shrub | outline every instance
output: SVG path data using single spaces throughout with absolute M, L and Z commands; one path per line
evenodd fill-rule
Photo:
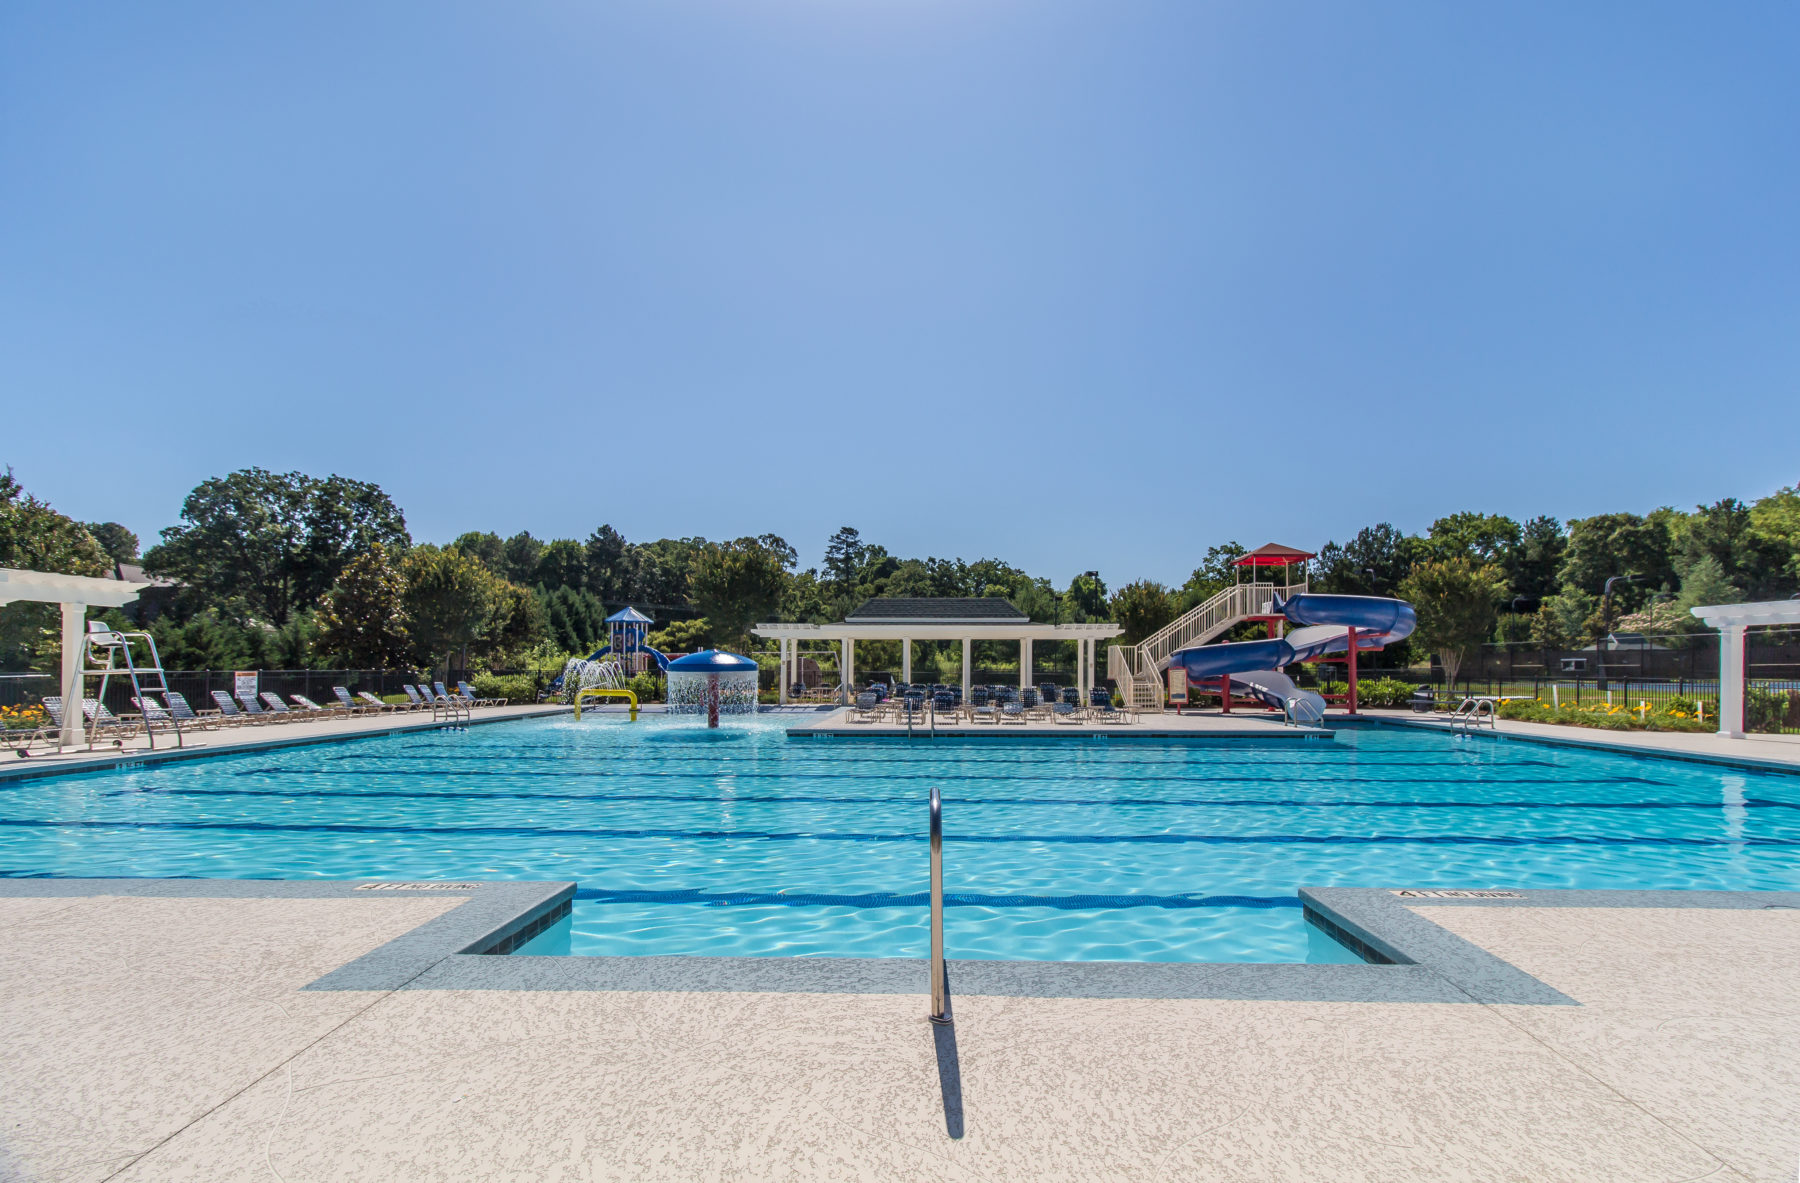
M 1497 710 L 1499 717 L 1519 721 L 1565 725 L 1597 729 L 1696 732 L 1711 732 L 1717 724 L 1696 717 L 1693 713 L 1674 710 L 1674 704 L 1654 711 L 1640 713 L 1634 706 L 1598 703 L 1578 708 L 1571 703 L 1554 707 L 1540 700 L 1510 700 L 1499 703 Z
M 470 680 L 477 698 L 504 698 L 514 705 L 535 703 L 538 698 L 538 678 L 528 673 L 502 676 L 491 674 L 477 674 Z

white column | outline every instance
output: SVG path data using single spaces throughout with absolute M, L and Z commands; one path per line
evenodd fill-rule
M 779 640 L 779 674 L 778 701 L 782 706 L 787 704 L 790 681 L 789 668 L 790 639 L 782 636 Z
M 855 675 L 855 640 L 847 637 L 844 642 L 844 656 L 843 663 L 845 691 L 847 696 L 852 695 L 854 691 Z
M 73 747 L 81 742 L 85 681 L 82 676 L 85 623 L 85 604 L 62 603 L 61 607 L 62 617 L 62 649 L 61 692 L 63 700 L 63 724 L 59 743 L 63 747 Z
M 1033 642 L 1031 638 L 1027 637 L 1020 640 L 1020 688 L 1024 689 L 1032 686 L 1032 648 Z
M 1718 735 L 1743 739 L 1745 664 L 1744 660 L 1745 626 L 1728 624 L 1720 627 L 1720 682 Z
M 1078 641 L 1078 658 L 1077 662 L 1080 697 L 1081 704 L 1085 706 L 1088 700 L 1092 684 L 1092 647 L 1094 643 L 1091 638 L 1083 638 Z
M 912 642 L 911 638 L 904 638 L 903 642 L 902 681 L 909 684 L 912 682 Z
M 969 703 L 972 689 L 972 638 L 965 636 L 962 640 L 962 661 L 961 680 L 964 704 Z

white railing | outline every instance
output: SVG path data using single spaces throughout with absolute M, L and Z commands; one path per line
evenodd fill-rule
M 1277 592 L 1285 598 L 1308 590 L 1305 581 L 1293 584 L 1252 583 L 1229 586 L 1135 646 L 1108 646 L 1108 677 L 1114 680 L 1128 705 L 1135 710 L 1160 711 L 1164 704 L 1163 672 L 1167 667 L 1170 655 L 1178 650 L 1213 641 L 1250 616 L 1264 615 Z

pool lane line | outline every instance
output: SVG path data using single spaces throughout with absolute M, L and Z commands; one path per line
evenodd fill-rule
M 795 773 L 780 771 L 737 771 L 726 769 L 701 771 L 587 770 L 568 769 L 552 772 L 418 768 L 371 770 L 314 769 L 267 766 L 233 771 L 227 775 L 240 777 L 259 776 L 405 777 L 621 780 L 655 779 L 754 780 L 801 781 L 805 780 L 842 781 L 846 773 Z M 1039 783 L 1068 780 L 1136 784 L 1148 782 L 1285 783 L 1304 778 L 1292 776 L 1170 776 L 1066 774 L 1057 776 L 981 775 L 973 773 L 901 774 L 852 771 L 853 777 L 894 781 L 979 782 Z M 1536 777 L 1506 779 L 1458 777 L 1391 778 L 1330 776 L 1333 783 L 1370 784 L 1423 784 L 1475 780 L 1485 784 L 1523 784 L 1596 785 L 1627 784 L 1674 787 L 1673 783 L 1638 777 L 1560 778 L 1550 783 Z
M 306 833 L 489 837 L 714 840 L 739 841 L 924 842 L 926 834 L 787 831 L 720 831 L 665 828 L 626 829 L 477 826 L 455 827 L 419 827 L 342 823 L 291 824 L 244 822 L 199 822 L 14 819 L 0 818 L 0 827 L 37 829 L 210 831 L 241 833 Z M 1518 847 L 1541 846 L 1640 846 L 1677 848 L 1800 847 L 1800 839 L 1742 837 L 1728 838 L 1627 837 L 1567 835 L 1518 836 L 1436 835 L 1153 834 L 1135 835 L 987 835 L 962 833 L 944 836 L 960 843 L 984 844 L 1311 845 L 1453 845 Z
M 657 802 L 708 804 L 823 804 L 916 806 L 916 797 L 734 796 L 727 798 L 716 794 L 579 794 L 385 790 L 186 789 L 148 787 L 107 790 L 102 797 L 249 797 L 291 799 L 464 801 L 469 800 L 566 801 L 592 804 Z M 1728 805 L 1722 802 L 1432 801 L 1282 798 L 1046 798 L 953 798 L 959 806 L 1077 806 L 1192 807 L 1225 806 L 1233 807 L 1410 808 L 1620 809 L 1625 810 L 1685 809 L 1712 810 L 1735 807 L 1800 809 L 1800 803 L 1750 798 Z
M 669 904 L 726 907 L 755 906 L 881 908 L 929 906 L 929 893 L 855 893 L 712 891 L 697 889 L 577 889 L 574 898 L 580 902 L 624 904 Z M 1069 911 L 1147 908 L 1187 910 L 1212 908 L 1297 909 L 1304 906 L 1298 896 L 1190 895 L 1133 895 L 1091 894 L 1060 896 L 985 894 L 947 891 L 942 898 L 947 907 L 1042 908 Z

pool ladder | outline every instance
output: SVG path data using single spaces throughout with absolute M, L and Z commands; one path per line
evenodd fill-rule
M 930 791 L 930 974 L 931 1010 L 928 1017 L 933 1024 L 948 1025 L 952 1021 L 947 1009 L 947 985 L 943 951 L 942 815 L 940 790 L 934 785 Z

